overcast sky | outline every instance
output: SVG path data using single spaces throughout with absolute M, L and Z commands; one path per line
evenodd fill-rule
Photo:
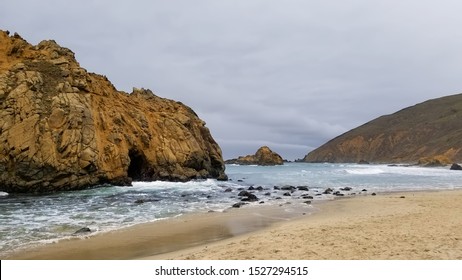
M 0 5 L 0 29 L 17 32 L 33 45 L 44 39 L 53 39 L 63 46 L 71 49 L 82 66 L 89 71 L 106 75 L 119 90 L 131 92 L 132 87 L 147 87 L 160 96 L 180 101 L 193 108 L 207 124 L 214 138 L 222 148 L 225 159 L 253 153 L 263 144 L 290 160 L 301 158 L 310 151 L 336 136 L 377 117 L 429 99 L 462 92 L 462 1 L 448 1 L 402 0 L 398 1 L 352 0 L 325 1 L 319 0 L 148 0 L 116 1 L 105 0 L 81 1 L 43 0 L 39 1 L 1 0 Z

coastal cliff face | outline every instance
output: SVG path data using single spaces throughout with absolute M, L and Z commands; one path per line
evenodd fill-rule
M 156 96 L 150 90 L 136 89 L 130 94 L 116 90 L 106 77 L 88 72 L 78 64 L 71 50 L 61 47 L 53 41 L 43 41 L 36 46 L 32 46 L 18 35 L 10 36 L 8 32 L 0 31 L 0 190 L 8 192 L 43 192 L 80 189 L 104 183 L 127 185 L 133 180 L 165 180 L 182 181 L 198 178 L 211 178 L 226 179 L 221 151 L 203 122 L 192 109 L 180 103 Z
M 325 144 L 306 155 L 303 161 L 308 162 L 356 162 L 363 161 L 379 163 L 418 163 L 426 165 L 448 164 L 462 161 L 462 93 L 431 100 L 404 109 L 393 114 L 380 117 L 331 140 Z
M 227 164 L 254 165 L 263 165 L 267 166 L 272 165 L 281 165 L 285 162 L 280 155 L 274 152 L 267 146 L 262 146 L 264 147 L 260 147 L 254 155 L 241 156 L 236 159 L 231 159 L 226 161 Z

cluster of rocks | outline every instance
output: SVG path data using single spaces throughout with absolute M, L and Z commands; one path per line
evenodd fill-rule
M 345 187 L 336 189 L 332 188 L 327 188 L 323 190 L 316 188 L 311 188 L 308 186 L 299 186 L 286 185 L 282 186 L 273 186 L 272 188 L 260 186 L 257 187 L 253 186 L 243 187 L 237 188 L 238 193 L 236 198 L 240 201 L 235 203 L 231 207 L 239 208 L 251 202 L 258 202 L 261 204 L 271 200 L 280 200 L 284 198 L 290 198 L 296 200 L 302 201 L 302 203 L 309 204 L 315 199 L 327 196 L 341 197 L 348 196 L 353 196 L 359 194 L 366 194 L 368 189 L 363 189 L 359 192 L 354 192 L 352 187 Z M 234 189 L 227 188 L 223 191 L 232 193 Z M 375 196 L 375 193 L 371 194 Z

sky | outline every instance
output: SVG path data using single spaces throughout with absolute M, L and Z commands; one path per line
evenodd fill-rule
M 18 33 L 30 43 L 36 44 L 45 39 L 52 39 L 62 46 L 72 49 L 81 65 L 89 71 L 105 75 L 120 90 L 131 92 L 133 87 L 152 89 L 158 96 L 180 101 L 191 107 L 205 122 L 221 148 L 225 159 L 255 153 L 260 146 L 266 145 L 288 160 L 302 158 L 309 152 L 335 137 L 375 118 L 430 99 L 462 92 L 462 1 L 392 0 L 340 0 L 336 1 L 308 0 L 134 0 L 130 1 L 92 0 L 71 1 L 55 0 L 28 1 L 22 0 L 1 0 L 0 5 L 0 29 Z

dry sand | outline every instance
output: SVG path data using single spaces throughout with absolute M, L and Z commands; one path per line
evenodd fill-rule
M 297 259 L 361 259 L 365 260 L 374 259 L 386 260 L 395 259 L 462 259 L 462 190 L 453 191 L 401 193 L 383 194 L 375 196 L 357 197 L 350 199 L 342 199 L 320 205 L 321 211 L 305 218 L 276 225 L 261 231 L 194 248 L 162 255 L 152 256 L 151 259 Z
M 382 194 L 375 196 L 360 196 L 319 203 L 315 203 L 316 213 L 309 215 L 303 215 L 309 209 L 292 205 L 284 205 L 280 207 L 251 207 L 231 210 L 224 213 L 210 213 L 198 215 L 187 215 L 180 218 L 140 225 L 125 229 L 81 239 L 69 240 L 16 253 L 7 257 L 13 259 L 277 259 L 454 259 L 462 259 L 462 190 L 450 191 L 417 192 Z

